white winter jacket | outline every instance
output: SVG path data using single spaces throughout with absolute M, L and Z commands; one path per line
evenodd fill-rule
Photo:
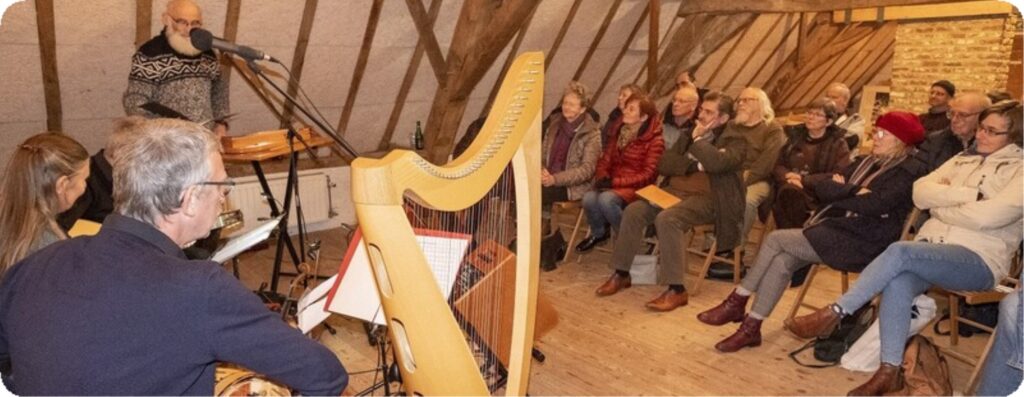
M 979 255 L 992 272 L 995 284 L 999 282 L 1009 273 L 1012 257 L 1022 240 L 1022 202 L 1024 198 L 1024 176 L 1022 172 L 1022 149 L 1015 144 L 1011 144 L 985 157 L 964 152 L 953 157 L 933 172 L 917 180 L 913 187 L 913 201 L 918 208 L 930 210 L 931 217 L 922 227 L 915 239 L 944 244 L 956 244 L 967 248 Z

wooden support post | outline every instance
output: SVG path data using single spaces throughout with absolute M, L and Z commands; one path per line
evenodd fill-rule
M 57 65 L 55 26 L 53 0 L 35 0 L 37 29 L 41 62 L 41 68 L 47 117 L 47 131 L 62 132 L 62 108 L 61 95 Z
M 136 12 L 135 25 L 136 29 L 135 40 L 135 48 L 139 47 L 151 38 L 152 22 L 152 0 L 136 0 Z
M 415 49 L 408 68 L 404 76 L 384 133 L 378 144 L 378 150 L 387 150 L 390 146 L 391 141 L 409 92 L 414 81 L 421 61 L 425 51 L 425 46 L 423 38 L 421 37 Z M 442 0 L 432 0 L 428 14 L 431 32 L 439 12 Z
M 582 0 L 575 0 L 569 11 L 567 16 L 554 41 L 551 48 L 546 55 L 545 60 L 545 70 L 549 67 L 557 52 L 578 10 Z
M 593 95 L 592 99 L 592 103 L 596 103 L 599 99 L 604 90 L 625 54 L 630 47 L 635 37 L 643 23 L 647 18 L 648 14 L 650 11 L 650 2 L 648 6 L 642 11 L 640 16 L 624 43 L 622 47 L 602 81 Z
M 296 97 L 298 91 L 304 65 L 305 57 L 318 3 L 318 0 L 306 0 L 292 61 L 291 74 L 287 90 L 289 96 Z M 286 101 L 283 112 L 283 116 L 285 120 L 281 123 L 281 128 L 287 128 L 292 126 L 293 114 L 293 104 Z
M 224 33 L 222 37 L 229 42 L 234 42 L 237 37 L 238 26 L 240 13 L 241 0 L 228 0 L 225 21 Z M 220 57 L 222 78 L 230 82 L 231 73 L 234 66 L 231 57 L 227 56 Z
M 658 80 L 658 66 L 659 46 L 658 39 L 660 35 L 659 27 L 660 17 L 660 0 L 649 0 L 649 7 L 651 11 L 650 15 L 649 32 L 649 46 L 647 68 L 648 70 L 647 87 L 649 91 L 654 87 Z
M 447 64 L 446 84 L 436 91 L 424 132 L 426 140 L 426 159 L 440 165 L 446 160 L 450 152 L 472 91 L 489 69 L 497 57 L 537 6 L 539 0 L 526 0 L 498 3 L 487 0 L 466 0 L 463 4 L 446 60 Z
M 369 53 L 371 49 L 383 3 L 383 0 L 374 0 L 371 8 L 357 61 L 350 86 L 338 125 L 337 130 L 344 137 L 347 133 L 347 125 L 350 119 L 355 103 L 359 88 L 368 60 Z
M 425 46 L 426 53 L 430 62 L 436 78 L 439 84 L 445 84 L 446 61 L 441 53 L 440 47 L 433 30 L 433 23 L 428 16 L 420 0 L 406 0 L 407 6 L 413 19 L 420 37 L 419 43 Z

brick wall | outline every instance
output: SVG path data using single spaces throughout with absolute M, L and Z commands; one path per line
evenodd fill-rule
M 909 109 L 919 113 L 927 110 L 928 90 L 934 81 L 944 79 L 954 82 L 958 90 L 971 89 L 986 91 L 997 89 L 1004 90 L 1007 82 L 1012 41 L 1020 19 L 1019 13 L 1010 16 L 961 18 L 912 22 L 900 22 L 896 34 L 895 54 L 892 63 L 892 81 L 889 107 Z

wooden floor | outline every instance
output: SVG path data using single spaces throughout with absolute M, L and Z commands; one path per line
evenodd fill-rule
M 737 323 L 715 328 L 699 322 L 696 315 L 720 302 L 734 288 L 730 282 L 705 281 L 698 296 L 691 296 L 688 305 L 666 314 L 647 311 L 642 305 L 663 290 L 662 286 L 635 286 L 611 297 L 597 297 L 593 292 L 611 272 L 607 266 L 608 253 L 595 252 L 584 256 L 582 263 L 564 264 L 554 271 L 541 274 L 540 288 L 554 303 L 560 315 L 559 325 L 536 345 L 547 356 L 544 363 L 534 361 L 529 392 L 534 395 L 840 395 L 870 378 L 870 374 L 853 372 L 837 367 L 822 369 L 804 368 L 792 362 L 787 353 L 805 344 L 782 329 L 782 319 L 792 305 L 797 289 L 789 289 L 762 327 L 763 345 L 730 354 L 719 353 L 713 347 L 715 343 L 735 331 Z M 369 345 L 361 322 L 333 315 L 328 321 L 337 330 L 337 334 L 321 333 L 320 340 L 337 354 L 351 374 L 351 392 L 361 390 L 375 382 L 376 349 Z M 269 280 L 274 251 L 272 243 L 269 249 L 241 255 L 241 280 L 252 290 Z M 312 239 L 322 240 L 320 274 L 334 274 L 344 253 L 346 233 L 339 229 L 312 234 Z M 822 271 L 808 294 L 808 303 L 819 304 L 830 302 L 839 296 L 839 277 L 837 272 Z M 956 360 L 948 358 L 954 390 L 962 390 L 972 368 Z M 976 356 L 984 346 L 987 335 L 961 339 L 959 350 Z M 925 333 L 940 345 L 948 345 L 948 337 L 935 337 L 929 328 Z M 281 292 L 286 291 L 289 278 L 282 278 Z M 285 261 L 284 270 L 294 270 L 290 262 Z M 695 277 L 689 274 L 686 285 L 692 285 Z

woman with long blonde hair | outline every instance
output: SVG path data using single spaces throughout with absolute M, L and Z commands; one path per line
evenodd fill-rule
M 55 220 L 57 214 L 70 208 L 85 189 L 85 181 L 89 174 L 88 153 L 81 144 L 66 135 L 57 133 L 42 133 L 31 137 L 16 147 L 5 169 L 3 182 L 0 186 L 0 277 L 18 261 L 45 246 L 67 237 Z

